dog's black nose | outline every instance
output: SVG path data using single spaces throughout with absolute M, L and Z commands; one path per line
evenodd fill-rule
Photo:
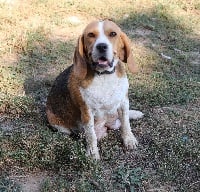
M 108 48 L 108 45 L 105 43 L 99 43 L 99 45 L 98 43 L 96 47 L 99 52 L 102 53 L 106 52 Z

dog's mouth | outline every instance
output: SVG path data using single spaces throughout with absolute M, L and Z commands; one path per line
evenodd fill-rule
M 104 68 L 112 67 L 113 65 L 113 61 L 110 62 L 105 56 L 100 56 L 102 57 L 99 57 L 97 61 L 93 63 L 95 66 L 95 67 Z

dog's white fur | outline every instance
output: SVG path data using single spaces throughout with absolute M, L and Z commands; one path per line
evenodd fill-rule
M 131 149 L 135 148 L 138 142 L 132 132 L 130 126 L 129 119 L 137 119 L 142 117 L 143 113 L 139 111 L 133 110 L 129 111 L 129 101 L 126 95 L 129 86 L 127 77 L 120 78 L 119 79 L 115 73 L 108 75 L 95 75 L 94 79 L 92 83 L 88 88 L 84 89 L 85 88 L 80 88 L 81 94 L 84 100 L 89 108 L 91 122 L 83 128 L 86 132 L 86 138 L 89 144 L 88 149 L 88 153 L 92 154 L 97 160 L 99 158 L 99 154 L 97 146 L 97 137 L 95 133 L 94 126 L 94 119 L 100 120 L 103 126 L 107 121 L 106 117 L 114 116 L 119 112 L 119 117 L 121 124 L 122 132 L 122 136 L 124 143 L 127 147 Z

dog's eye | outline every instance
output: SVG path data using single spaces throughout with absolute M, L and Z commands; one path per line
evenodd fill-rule
M 95 34 L 91 32 L 90 33 L 89 32 L 87 36 L 90 37 L 94 38 L 95 36 Z
M 118 34 L 115 32 L 110 32 L 109 36 L 110 34 L 110 37 L 114 37 Z

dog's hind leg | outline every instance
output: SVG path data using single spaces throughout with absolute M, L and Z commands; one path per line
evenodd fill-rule
M 52 127 L 62 133 L 64 133 L 70 135 L 71 133 L 70 129 L 67 128 L 59 125 L 51 125 Z

